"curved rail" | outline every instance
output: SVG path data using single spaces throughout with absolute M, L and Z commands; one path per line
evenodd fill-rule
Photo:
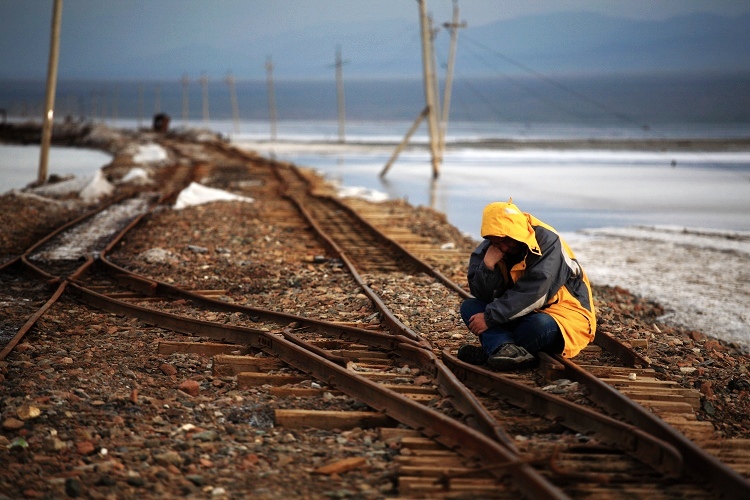
M 463 364 L 444 351 L 440 360 L 433 354 L 430 342 L 403 324 L 367 284 L 358 271 L 356 259 L 348 257 L 348 251 L 327 234 L 307 205 L 315 201 L 336 206 L 349 217 L 359 219 L 366 229 L 416 269 L 436 279 L 461 296 L 469 296 L 466 291 L 368 223 L 357 214 L 334 198 L 299 192 L 300 186 L 290 187 L 290 178 L 278 172 L 283 194 L 316 230 L 331 252 L 339 256 L 357 282 L 380 311 L 390 335 L 298 316 L 219 301 L 132 273 L 110 262 L 107 256 L 127 231 L 135 227 L 146 214 L 141 215 L 113 238 L 95 261 L 91 258 L 65 279 L 50 273 L 21 258 L 14 260 L 13 265 L 22 264 L 44 279 L 60 283 L 56 296 L 45 304 L 44 310 L 66 290 L 84 303 L 105 310 L 138 318 L 149 324 L 223 341 L 244 344 L 280 357 L 290 365 L 323 381 L 412 427 L 474 460 L 490 461 L 488 469 L 498 479 L 511 476 L 524 494 L 537 498 L 562 498 L 566 495 L 519 457 L 514 442 L 482 404 L 465 386 L 470 384 L 477 392 L 514 401 L 516 405 L 559 422 L 579 432 L 593 433 L 668 477 L 677 477 L 689 472 L 703 474 L 711 484 L 731 496 L 750 492 L 750 486 L 741 476 L 708 455 L 660 420 L 568 360 L 558 357 L 552 359 L 558 372 L 589 387 L 593 401 L 632 424 L 626 424 L 479 368 Z M 416 365 L 435 380 L 441 393 L 449 399 L 472 429 L 440 412 L 416 403 L 391 390 L 346 369 L 347 359 L 328 352 L 302 339 L 288 326 L 314 329 L 335 338 L 375 343 Z M 133 305 L 91 290 L 84 283 L 84 276 L 99 267 L 129 287 L 149 295 L 185 298 L 203 307 L 223 311 L 238 311 L 288 325 L 276 333 L 201 321 Z M 643 358 L 610 337 L 602 336 L 600 342 L 631 366 L 646 363 Z M 49 240 L 50 236 L 32 247 L 27 254 Z M 31 325 L 42 315 L 41 311 L 26 323 Z M 295 168 L 287 173 L 299 175 Z

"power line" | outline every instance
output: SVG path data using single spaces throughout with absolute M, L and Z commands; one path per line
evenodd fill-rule
M 484 44 L 475 40 L 468 36 L 463 36 L 462 43 L 466 41 L 492 54 L 508 63 L 541 80 L 615 117 L 621 120 L 632 124 L 641 127 L 633 118 L 590 97 L 581 93 L 566 85 L 537 71 L 530 67 Z

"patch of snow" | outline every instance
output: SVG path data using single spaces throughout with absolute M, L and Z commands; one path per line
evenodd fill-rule
M 138 185 L 150 184 L 152 182 L 147 171 L 141 167 L 137 167 L 131 169 L 120 181 L 120 183 L 132 183 Z
M 82 223 L 71 228 L 52 240 L 38 252 L 30 256 L 32 260 L 50 261 L 61 260 L 73 261 L 90 256 L 95 256 L 102 251 L 113 235 L 128 225 L 133 219 L 147 210 L 149 204 L 147 198 L 131 198 L 111 206 Z
M 388 200 L 388 195 L 380 191 L 361 187 L 353 187 L 341 186 L 337 188 L 337 193 L 340 198 L 345 198 L 349 197 L 358 198 L 373 202 L 380 202 Z
M 146 144 L 138 144 L 136 153 L 133 156 L 133 162 L 140 164 L 144 164 L 159 163 L 168 160 L 168 152 L 161 146 L 154 143 L 150 143 Z
M 623 287 L 635 294 L 659 302 L 667 311 L 661 320 L 750 348 L 750 232 L 722 231 L 659 226 L 649 227 L 640 226 L 627 228 L 602 228 L 564 235 L 593 284 Z
M 93 177 L 84 187 L 79 193 L 79 196 L 85 201 L 95 201 L 105 196 L 111 195 L 115 187 L 109 182 L 108 182 L 101 169 L 95 173 Z
M 98 169 L 92 176 L 80 177 L 74 177 L 70 179 L 56 183 L 47 184 L 31 189 L 32 192 L 38 195 L 63 197 L 72 194 L 76 194 L 82 199 L 86 201 L 93 201 L 112 193 L 114 188 L 106 179 L 101 169 Z
M 203 204 L 218 201 L 233 201 L 254 202 L 254 198 L 236 195 L 223 190 L 207 187 L 193 181 L 188 187 L 182 190 L 178 196 L 173 208 L 179 210 L 191 206 Z

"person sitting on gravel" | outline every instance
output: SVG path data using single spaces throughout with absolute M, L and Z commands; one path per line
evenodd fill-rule
M 596 323 L 591 287 L 587 277 L 570 248 L 552 227 L 521 211 L 511 201 L 495 202 L 484 207 L 480 233 L 484 239 L 471 255 L 468 268 L 469 287 L 473 296 L 462 303 L 460 311 L 463 320 L 471 332 L 478 336 L 482 346 L 466 344 L 459 349 L 457 355 L 460 360 L 477 365 L 486 364 L 494 370 L 510 370 L 534 364 L 536 352 L 542 352 L 572 357 L 594 339 Z

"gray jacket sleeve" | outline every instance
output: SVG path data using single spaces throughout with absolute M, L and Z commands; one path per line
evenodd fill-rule
M 488 325 L 502 324 L 525 315 L 544 306 L 547 302 L 566 282 L 570 276 L 571 270 L 565 261 L 562 244 L 557 234 L 542 227 L 535 227 L 536 237 L 542 252 L 541 256 L 528 252 L 525 258 L 526 270 L 517 282 L 513 283 L 509 277 L 504 278 L 504 269 L 490 270 L 484 264 L 483 259 L 490 242 L 484 240 L 471 255 L 468 275 L 470 288 L 475 297 L 489 304 L 484 312 Z

